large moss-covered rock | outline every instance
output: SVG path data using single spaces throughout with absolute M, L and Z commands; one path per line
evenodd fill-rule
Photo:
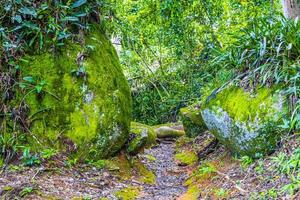
M 127 150 L 128 153 L 133 155 L 138 153 L 139 151 L 145 147 L 148 147 L 156 143 L 156 140 L 157 136 L 153 128 L 153 127 L 143 124 L 135 122 L 133 122 L 131 123 L 130 134 L 130 140 L 128 141 Z
M 193 138 L 203 133 L 207 130 L 206 124 L 204 122 L 201 114 L 201 110 L 199 105 L 194 105 L 192 106 L 191 106 L 183 108 L 180 109 L 180 114 L 182 122 L 184 127 L 184 131 L 185 131 L 187 137 L 191 137 Z
M 234 152 L 241 155 L 247 155 L 253 157 L 272 152 L 276 147 L 276 145 L 280 136 L 283 131 L 280 127 L 283 118 L 288 112 L 286 100 L 278 88 L 262 88 L 251 94 L 238 87 L 232 86 L 216 95 L 216 98 L 209 101 L 209 103 L 204 106 L 201 113 L 206 124 L 210 131 L 215 135 L 218 140 L 226 145 Z
M 23 97 L 30 109 L 31 121 L 31 125 L 30 130 L 33 136 L 30 142 L 35 143 L 37 148 L 48 146 L 56 147 L 62 150 L 73 150 L 81 159 L 88 156 L 100 158 L 104 158 L 116 154 L 128 139 L 131 114 L 131 97 L 129 88 L 126 80 L 122 72 L 116 52 L 112 45 L 100 29 L 95 28 L 91 33 L 84 37 L 83 45 L 78 42 L 67 42 L 64 47 L 53 52 L 48 52 L 38 55 L 33 55 L 23 58 L 22 71 L 25 81 L 24 85 L 28 85 L 34 89 Z

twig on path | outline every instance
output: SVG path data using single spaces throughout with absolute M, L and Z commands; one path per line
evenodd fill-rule
M 50 171 L 55 171 L 58 169 L 56 168 L 46 168 L 42 167 L 38 169 L 36 173 L 35 173 L 31 179 L 33 181 L 36 177 L 38 175 L 43 172 Z
M 217 170 L 215 171 L 218 175 L 222 176 L 234 185 L 234 187 L 238 190 L 243 194 L 245 194 L 249 192 L 243 189 L 239 186 L 236 184 L 236 182 L 231 179 L 228 175 Z

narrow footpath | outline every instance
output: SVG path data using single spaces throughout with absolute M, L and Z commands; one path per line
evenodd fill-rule
M 159 145 L 151 149 L 145 150 L 145 154 L 155 157 L 155 162 L 150 162 L 146 159 L 143 160 L 143 163 L 152 171 L 156 174 L 156 181 L 155 185 L 144 185 L 144 196 L 137 198 L 143 200 L 172 200 L 177 198 L 181 195 L 186 192 L 186 188 L 183 186 L 186 179 L 187 175 L 183 169 L 183 168 L 178 166 L 174 158 L 175 150 L 175 146 L 174 142 L 162 141 Z

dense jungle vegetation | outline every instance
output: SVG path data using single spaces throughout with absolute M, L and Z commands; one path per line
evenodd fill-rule
M 180 108 L 198 100 L 208 93 L 210 89 L 219 87 L 228 82 L 248 76 L 250 80 L 249 86 L 261 85 L 284 84 L 288 86 L 286 92 L 291 95 L 294 114 L 287 122 L 293 127 L 299 126 L 299 121 L 297 101 L 299 94 L 299 66 L 297 66 L 299 54 L 299 26 L 297 22 L 288 20 L 283 17 L 280 1 L 229 1 L 164 1 L 160 2 L 144 1 L 128 1 L 111 3 L 112 10 L 113 30 L 119 30 L 116 34 L 122 41 L 121 61 L 128 75 L 130 83 L 133 89 L 134 109 L 133 114 L 135 119 L 151 124 L 174 121 Z
M 300 3 L 296 0 L 91 0 L 0 0 L 0 93 L 0 199 L 34 197 L 43 191 L 48 199 L 57 189 L 54 185 L 51 191 L 44 191 L 47 178 L 36 178 L 46 171 L 56 171 L 62 181 L 72 177 L 85 194 L 80 199 L 152 199 L 169 199 L 168 188 L 162 189 L 158 182 L 170 181 L 171 186 L 179 184 L 175 199 L 188 200 L 210 197 L 217 199 L 238 198 L 263 199 L 298 198 L 300 187 L 300 152 L 299 147 L 300 111 Z M 76 190 L 69 183 L 57 196 L 70 199 Z M 9 185 L 16 177 L 26 182 L 27 172 L 33 177 L 30 184 Z M 173 177 L 164 179 L 161 170 L 175 170 Z M 96 181 L 83 186 L 77 177 L 77 173 L 86 180 Z M 149 185 L 157 186 L 159 192 L 153 191 Z M 215 177 L 222 177 L 222 181 L 216 184 Z M 165 169 L 160 160 L 170 167 Z M 109 179 L 100 187 L 98 183 Z M 39 179 L 37 186 L 33 179 Z M 147 190 L 145 196 L 138 196 Z M 154 196 L 148 197 L 147 192 Z

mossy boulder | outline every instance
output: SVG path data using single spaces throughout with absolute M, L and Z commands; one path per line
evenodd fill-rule
M 25 100 L 30 109 L 30 131 L 34 137 L 31 138 L 32 147 L 36 149 L 43 148 L 47 146 L 55 147 L 61 150 L 71 150 L 81 158 L 90 157 L 105 158 L 117 153 L 128 139 L 131 114 L 131 97 L 129 87 L 121 69 L 116 51 L 109 40 L 100 29 L 94 27 L 93 31 L 88 34 L 79 42 L 69 41 L 62 47 L 54 52 L 45 52 L 38 55 L 28 55 L 23 59 L 22 68 L 22 72 L 24 77 L 24 85 L 30 89 L 28 93 L 19 97 Z
M 130 134 L 130 138 L 128 142 L 127 149 L 127 151 L 128 153 L 133 155 L 138 153 L 142 148 L 151 146 L 152 145 L 156 143 L 156 140 L 157 136 L 153 128 L 153 127 L 143 124 L 135 122 L 132 122 L 131 125 Z
M 199 135 L 206 131 L 207 129 L 205 122 L 204 122 L 201 114 L 201 110 L 199 105 L 193 105 L 188 107 L 182 108 L 180 110 L 180 114 L 181 118 L 184 128 L 187 138 L 188 137 L 194 138 Z
M 247 155 L 253 157 L 257 157 L 271 152 L 275 150 L 278 141 L 284 130 L 280 126 L 283 122 L 283 117 L 288 114 L 287 101 L 279 88 L 261 88 L 252 93 L 247 92 L 242 89 L 235 86 L 231 86 L 219 93 L 204 106 L 201 112 L 204 121 L 211 132 L 222 143 L 226 145 L 235 153 L 242 155 Z

